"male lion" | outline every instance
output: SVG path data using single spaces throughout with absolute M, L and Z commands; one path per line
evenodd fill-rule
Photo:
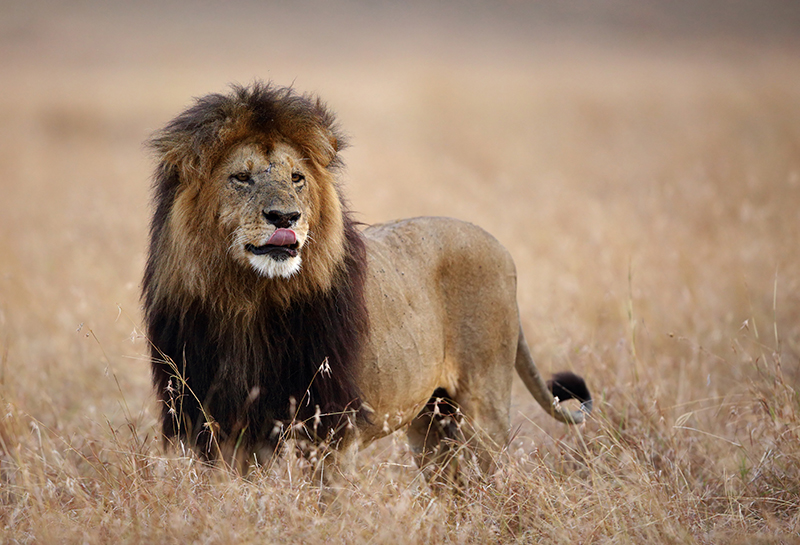
M 514 367 L 541 407 L 563 423 L 582 422 L 592 403 L 582 378 L 560 372 L 547 388 L 531 358 L 517 315 L 515 267 L 508 253 L 492 236 L 470 223 L 444 218 L 416 218 L 358 229 L 347 210 L 339 188 L 340 152 L 345 144 L 332 114 L 318 98 L 259 82 L 247 87 L 234 86 L 231 93 L 206 95 L 172 121 L 149 142 L 158 155 L 149 253 L 143 283 L 145 320 L 152 347 L 154 384 L 162 406 L 163 435 L 190 443 L 204 458 L 223 458 L 241 469 L 268 460 L 289 431 L 314 443 L 332 444 L 338 454 L 404 427 L 420 467 L 451 468 L 455 443 L 472 446 L 484 471 L 493 467 L 489 447 L 502 447 L 508 438 L 510 392 Z M 574 397 L 583 403 L 581 411 L 563 410 L 553 395 L 563 400 Z

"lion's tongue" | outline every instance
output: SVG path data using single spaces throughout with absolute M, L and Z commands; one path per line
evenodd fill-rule
M 267 242 L 266 245 L 283 246 L 289 246 L 295 244 L 297 239 L 294 231 L 290 229 L 278 228 L 271 236 Z

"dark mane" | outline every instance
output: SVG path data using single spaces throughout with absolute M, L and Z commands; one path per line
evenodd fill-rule
M 231 147 L 254 135 L 263 140 L 286 138 L 314 162 L 325 182 L 336 185 L 335 174 L 341 163 L 337 152 L 345 145 L 332 114 L 319 99 L 260 82 L 248 87 L 234 86 L 231 95 L 207 95 L 173 120 L 149 142 L 159 161 L 154 180 L 154 210 L 150 231 L 150 244 L 142 291 L 145 324 L 152 347 L 153 380 L 162 409 L 162 426 L 165 439 L 178 438 L 189 442 L 209 458 L 218 455 L 208 440 L 212 429 L 219 446 L 234 445 L 246 454 L 278 443 L 281 427 L 293 421 L 308 422 L 306 433 L 316 442 L 340 438 L 354 418 L 365 418 L 353 370 L 367 331 L 368 317 L 364 294 L 366 252 L 363 240 L 339 195 L 335 197 L 344 211 L 344 258 L 318 270 L 330 273 L 323 289 L 306 278 L 327 243 L 341 248 L 341 239 L 319 231 L 306 255 L 308 266 L 291 280 L 263 278 L 248 270 L 226 263 L 225 249 L 215 250 L 212 241 L 185 247 L 181 237 L 208 236 L 202 228 L 183 233 L 171 232 L 170 219 L 181 191 L 207 183 L 210 171 Z M 201 290 L 184 288 L 184 263 L 209 269 Z M 280 296 L 294 290 L 292 297 Z
M 164 438 L 181 437 L 208 449 L 202 435 L 207 432 L 205 412 L 218 426 L 219 442 L 241 441 L 242 448 L 277 444 L 276 426 L 294 421 L 307 422 L 308 435 L 316 441 L 338 438 L 348 425 L 348 418 L 364 418 L 360 395 L 351 371 L 367 327 L 367 312 L 363 294 L 366 256 L 362 237 L 349 219 L 346 223 L 347 256 L 339 282 L 330 293 L 320 293 L 316 298 L 295 302 L 286 309 L 266 304 L 252 317 L 231 321 L 199 300 L 181 308 L 146 308 L 147 326 L 152 344 L 153 375 L 158 397 L 161 403 Z M 181 387 L 176 370 L 185 378 L 187 389 Z M 321 419 L 314 425 L 318 406 Z M 165 363 L 165 355 L 175 364 Z

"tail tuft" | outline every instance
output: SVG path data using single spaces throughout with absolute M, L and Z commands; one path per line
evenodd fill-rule
M 577 399 L 581 404 L 581 409 L 587 413 L 590 413 L 592 409 L 592 398 L 588 388 L 583 378 L 569 371 L 562 371 L 553 375 L 551 379 L 547 381 L 547 385 L 554 397 L 558 398 L 559 401 L 564 401 L 570 399 Z

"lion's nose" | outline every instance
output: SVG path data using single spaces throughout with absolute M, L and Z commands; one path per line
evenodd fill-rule
M 277 228 L 288 228 L 294 225 L 298 221 L 301 216 L 300 212 L 297 211 L 285 212 L 278 210 L 266 210 L 265 208 L 262 212 L 266 220 Z

